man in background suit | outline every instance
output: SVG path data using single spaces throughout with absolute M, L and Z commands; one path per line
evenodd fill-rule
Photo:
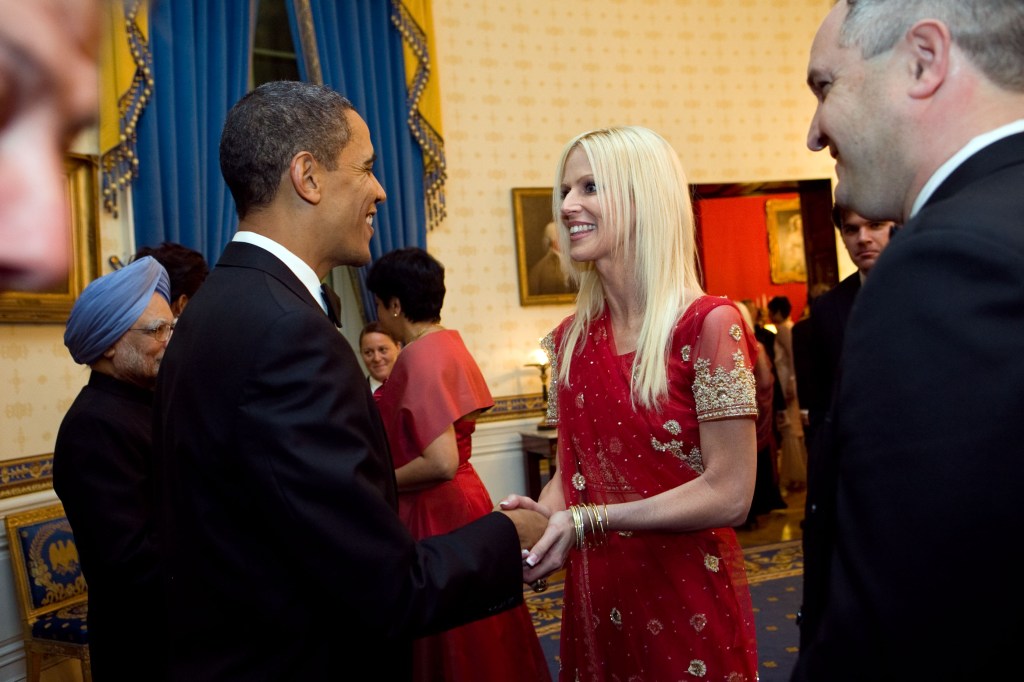
M 183 315 L 158 380 L 154 425 L 161 540 L 167 572 L 172 680 L 189 681 L 327 680 L 354 677 L 394 680 L 410 678 L 411 638 L 503 610 L 522 601 L 521 544 L 532 545 L 546 524 L 541 515 L 493 513 L 453 533 L 414 543 L 396 512 L 396 486 L 386 438 L 356 356 L 328 317 L 329 307 L 321 297 L 320 281 L 336 266 L 368 263 L 373 216 L 386 194 L 373 173 L 375 156 L 366 125 L 347 100 L 326 87 L 281 81 L 264 84 L 240 100 L 228 115 L 220 146 L 221 169 L 239 210 L 240 229 Z
M 837 202 L 871 219 L 897 218 L 903 226 L 865 282 L 851 313 L 842 354 L 835 417 L 822 425 L 832 449 L 824 471 L 815 474 L 805 527 L 805 587 L 800 653 L 793 680 L 989 680 L 1019 666 L 1024 586 L 1015 557 L 1024 466 L 1024 441 L 1019 423 L 1024 407 L 1024 121 L 1024 4 L 1016 0 L 841 0 L 820 27 L 811 50 L 807 81 L 819 101 L 807 139 L 811 150 L 827 149 L 836 160 Z
M 847 322 L 855 298 L 872 267 L 888 243 L 895 226 L 892 221 L 872 221 L 836 204 L 832 211 L 832 221 L 839 231 L 842 242 L 857 270 L 811 303 L 809 316 L 797 322 L 792 330 L 800 408 L 808 411 L 809 423 L 804 431 L 809 454 L 809 467 L 812 468 L 814 436 L 831 404 L 833 387 Z
M 153 388 L 175 321 L 169 303 L 169 278 L 164 268 L 153 258 L 145 257 L 91 282 L 76 301 L 70 314 L 63 340 L 75 362 L 90 366 L 90 377 L 63 418 L 55 441 L 53 482 L 75 537 L 84 576 L 88 584 L 88 634 L 94 680 L 164 679 L 161 661 L 165 625 L 155 538 L 151 472 Z

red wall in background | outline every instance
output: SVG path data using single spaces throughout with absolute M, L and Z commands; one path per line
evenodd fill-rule
M 806 283 L 773 284 L 770 277 L 768 241 L 765 219 L 765 203 L 770 199 L 799 198 L 796 193 L 761 196 L 717 198 L 700 200 L 696 209 L 700 214 L 699 238 L 702 243 L 704 281 L 707 294 L 726 296 L 736 301 L 752 299 L 761 304 L 776 296 L 787 296 L 793 307 L 790 319 L 799 320 L 806 301 L 807 288 Z

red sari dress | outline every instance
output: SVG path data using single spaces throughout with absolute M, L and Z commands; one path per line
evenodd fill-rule
M 708 680 L 738 682 L 758 679 L 754 622 L 742 551 L 731 527 L 676 533 L 651 531 L 611 532 L 602 540 L 594 537 L 583 550 L 571 549 L 567 562 L 561 646 L 561 680 Z M 588 336 L 577 345 L 567 382 L 554 382 L 555 411 L 559 424 L 558 469 L 567 505 L 583 503 L 612 504 L 649 497 L 676 487 L 703 474 L 698 425 L 700 421 L 729 418 L 756 419 L 755 387 L 750 361 L 756 350 L 736 308 L 725 298 L 703 296 L 688 308 L 674 329 L 668 366 L 669 394 L 660 411 L 631 407 L 630 378 L 634 354 L 617 355 L 607 311 L 591 325 Z M 558 348 L 572 318 L 568 318 L 544 340 L 550 354 Z M 551 372 L 557 378 L 560 350 Z
M 378 402 L 396 468 L 420 456 L 425 448 L 454 423 L 459 457 L 458 471 L 453 479 L 422 490 L 399 493 L 399 514 L 416 539 L 447 533 L 494 510 L 494 504 L 470 461 L 476 414 L 494 404 L 481 372 L 456 331 L 443 330 L 426 335 L 403 348 L 387 381 L 380 389 Z M 522 603 L 514 609 L 438 634 L 414 641 L 414 679 L 444 681 L 496 680 L 511 682 L 530 682 L 550 680 L 550 674 L 527 609 Z

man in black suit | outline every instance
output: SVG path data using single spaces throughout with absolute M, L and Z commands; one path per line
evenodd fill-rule
M 806 441 L 809 453 L 809 467 L 813 468 L 814 434 L 820 426 L 831 403 L 835 376 L 838 366 L 847 321 L 856 296 L 878 257 L 887 245 L 895 226 L 893 221 L 872 221 L 836 204 L 832 212 L 833 223 L 839 231 L 842 242 L 857 270 L 811 303 L 809 316 L 796 323 L 792 332 L 800 407 L 808 413 L 809 423 L 805 429 Z
M 154 428 L 161 550 L 165 561 L 171 631 L 171 678 L 190 682 L 410 678 L 411 638 L 503 610 L 522 601 L 521 543 L 532 546 L 547 521 L 538 514 L 493 513 L 453 533 L 414 543 L 396 513 L 396 485 L 386 439 L 357 359 L 330 319 L 330 304 L 321 297 L 320 281 L 333 267 L 368 263 L 373 216 L 386 194 L 372 171 L 375 157 L 367 126 L 345 98 L 325 87 L 284 81 L 265 84 L 240 100 L 228 115 L 220 145 L 221 167 L 241 217 L 239 231 L 183 315 L 157 384 Z
M 904 225 L 864 284 L 851 313 L 842 354 L 835 415 L 822 425 L 832 450 L 824 471 L 815 474 L 805 528 L 805 591 L 800 653 L 793 680 L 974 680 L 998 678 L 1003 670 L 1018 669 L 1024 595 L 1016 548 L 1024 473 L 1024 441 L 1019 423 L 1024 412 L 1024 94 L 1024 4 L 1016 0 L 842 0 L 829 12 L 812 46 L 807 81 L 819 100 L 807 141 L 812 150 L 828 149 L 837 162 L 837 202 L 871 219 L 895 218 Z
M 161 659 L 164 627 L 157 550 L 154 539 L 154 517 L 150 474 L 152 463 L 152 400 L 157 374 L 173 330 L 174 319 L 169 302 L 170 283 L 166 269 L 152 257 L 145 257 L 91 282 L 73 304 L 63 340 L 75 362 L 90 367 L 89 378 L 61 421 L 54 447 L 53 483 L 72 529 L 88 588 L 88 639 L 93 677 L 97 682 L 143 678 L 155 682 L 164 679 Z

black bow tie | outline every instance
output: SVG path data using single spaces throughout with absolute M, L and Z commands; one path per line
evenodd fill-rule
M 327 314 L 332 323 L 339 328 L 342 326 L 340 318 L 341 312 L 341 301 L 336 292 L 325 284 L 321 284 L 321 290 L 324 300 L 327 304 Z

